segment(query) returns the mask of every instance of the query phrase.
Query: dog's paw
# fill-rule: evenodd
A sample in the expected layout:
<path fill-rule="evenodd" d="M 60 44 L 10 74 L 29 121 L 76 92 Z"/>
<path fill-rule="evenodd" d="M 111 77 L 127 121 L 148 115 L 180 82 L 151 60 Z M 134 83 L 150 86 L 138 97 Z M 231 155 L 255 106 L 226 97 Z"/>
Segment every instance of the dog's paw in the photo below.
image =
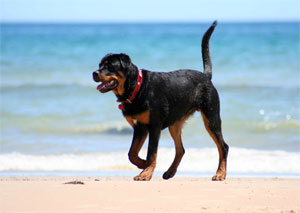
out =
<path fill-rule="evenodd" d="M 166 171 L 163 175 L 163 179 L 165 179 L 166 180 L 171 178 L 174 177 L 175 173 L 176 175 L 176 170 L 174 171 L 168 171 L 170 170 Z"/>
<path fill-rule="evenodd" d="M 225 175 L 219 175 L 217 174 L 212 177 L 212 181 L 223 181 L 227 178 L 226 177 Z"/>
<path fill-rule="evenodd" d="M 150 181 L 152 177 L 153 176 L 148 177 L 150 176 L 146 176 L 139 174 L 141 175 L 138 175 L 134 177 L 134 181 Z"/>
<path fill-rule="evenodd" d="M 149 167 L 145 169 L 140 173 L 140 174 L 134 177 L 134 180 L 137 181 L 147 181 L 151 180 L 154 168 L 150 167 Z"/>

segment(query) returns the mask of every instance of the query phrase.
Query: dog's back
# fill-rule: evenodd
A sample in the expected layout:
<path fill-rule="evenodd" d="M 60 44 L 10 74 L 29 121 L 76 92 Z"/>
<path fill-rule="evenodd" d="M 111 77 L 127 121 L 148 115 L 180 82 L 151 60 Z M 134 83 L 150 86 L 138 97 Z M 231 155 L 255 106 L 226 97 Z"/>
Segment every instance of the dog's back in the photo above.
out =
<path fill-rule="evenodd" d="M 179 70 L 171 72 L 152 72 L 144 70 L 143 72 L 146 80 L 145 79 L 144 87 L 140 95 L 143 99 L 148 100 L 147 104 L 150 109 L 154 109 L 159 112 L 161 118 L 163 123 L 163 128 L 170 126 L 184 115 L 196 110 L 203 109 L 210 99 L 218 99 L 217 91 L 215 89 L 212 83 L 207 75 L 201 72 L 193 70 Z M 216 97 L 209 97 L 214 96 Z"/>

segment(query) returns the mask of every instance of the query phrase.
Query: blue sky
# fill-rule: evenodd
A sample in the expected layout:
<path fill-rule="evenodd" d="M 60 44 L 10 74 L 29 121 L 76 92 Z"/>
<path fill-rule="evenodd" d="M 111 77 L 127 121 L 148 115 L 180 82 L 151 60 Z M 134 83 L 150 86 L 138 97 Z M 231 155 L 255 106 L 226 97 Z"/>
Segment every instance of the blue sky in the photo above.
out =
<path fill-rule="evenodd" d="M 0 17 L 2 22 L 175 22 L 198 21 L 210 21 L 216 19 L 223 21 L 299 21 L 300 5 L 299 0 L 207 0 L 205 1 L 199 0 L 103 0 L 0 0 Z"/>

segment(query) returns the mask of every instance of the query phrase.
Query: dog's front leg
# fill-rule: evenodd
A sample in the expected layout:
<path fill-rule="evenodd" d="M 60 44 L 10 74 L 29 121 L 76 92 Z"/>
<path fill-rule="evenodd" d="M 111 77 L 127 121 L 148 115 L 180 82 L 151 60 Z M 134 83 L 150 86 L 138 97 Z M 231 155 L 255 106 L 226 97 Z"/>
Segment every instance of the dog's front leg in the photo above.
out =
<path fill-rule="evenodd" d="M 134 131 L 132 143 L 129 151 L 128 155 L 130 162 L 137 166 L 137 167 L 141 169 L 145 169 L 147 166 L 146 160 L 141 159 L 138 155 L 146 139 L 148 134 L 148 130 L 146 126 L 138 123 L 134 127 Z"/>
<path fill-rule="evenodd" d="M 153 126 L 149 127 L 149 140 L 147 156 L 146 165 L 147 163 L 147 168 L 144 169 L 139 175 L 134 178 L 134 180 L 139 181 L 149 181 L 152 177 L 152 175 L 156 166 L 156 161 L 158 144 L 161 130 L 160 126 Z"/>

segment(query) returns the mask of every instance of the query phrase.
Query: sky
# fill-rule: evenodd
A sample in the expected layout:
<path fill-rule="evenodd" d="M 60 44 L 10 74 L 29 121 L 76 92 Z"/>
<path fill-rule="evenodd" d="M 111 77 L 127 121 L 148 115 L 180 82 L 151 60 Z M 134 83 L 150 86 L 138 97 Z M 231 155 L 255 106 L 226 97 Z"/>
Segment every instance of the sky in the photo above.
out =
<path fill-rule="evenodd" d="M 209 21 L 217 19 L 221 21 L 300 21 L 300 0 L 204 0 L 131 0 L 0 0 L 0 18 L 1 22 L 194 22 Z"/>

